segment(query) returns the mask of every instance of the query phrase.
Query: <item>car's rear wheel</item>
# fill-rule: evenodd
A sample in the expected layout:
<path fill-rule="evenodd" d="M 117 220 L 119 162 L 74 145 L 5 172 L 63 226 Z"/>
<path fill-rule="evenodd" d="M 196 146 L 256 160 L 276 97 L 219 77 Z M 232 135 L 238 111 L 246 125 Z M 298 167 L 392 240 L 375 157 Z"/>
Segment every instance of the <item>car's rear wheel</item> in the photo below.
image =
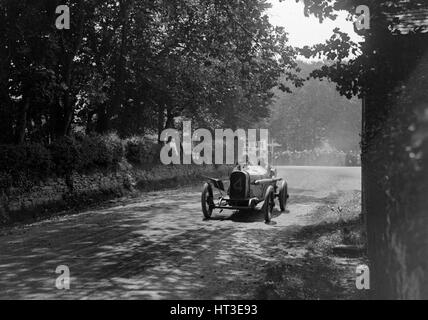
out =
<path fill-rule="evenodd" d="M 214 209 L 214 204 L 213 191 L 211 185 L 208 183 L 206 183 L 203 188 L 201 199 L 201 202 L 203 214 L 205 219 L 210 219 L 212 215 L 212 213 Z"/>
<path fill-rule="evenodd" d="M 262 211 L 264 215 L 265 221 L 267 223 L 269 223 L 271 220 L 272 215 L 274 206 L 275 206 L 274 197 L 274 190 L 273 186 L 269 186 L 267 190 L 266 190 L 263 207 L 262 206 Z"/>
<path fill-rule="evenodd" d="M 286 182 L 284 181 L 282 181 L 278 191 L 278 198 L 281 211 L 284 212 L 286 208 L 288 197 L 289 197 L 288 192 L 288 186 Z"/>

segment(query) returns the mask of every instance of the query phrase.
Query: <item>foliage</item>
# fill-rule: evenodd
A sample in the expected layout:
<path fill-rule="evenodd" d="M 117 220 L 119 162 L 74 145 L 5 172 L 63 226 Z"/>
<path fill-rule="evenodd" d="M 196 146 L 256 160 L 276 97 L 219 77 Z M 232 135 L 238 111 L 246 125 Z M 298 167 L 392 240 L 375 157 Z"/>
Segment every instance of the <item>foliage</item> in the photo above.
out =
<path fill-rule="evenodd" d="M 374 297 L 384 299 L 423 299 L 428 297 L 425 259 L 427 250 L 426 239 L 426 219 L 428 168 L 427 148 L 428 142 L 426 97 L 428 56 L 427 36 L 422 31 L 423 19 L 408 19 L 416 14 L 426 18 L 428 3 L 424 0 L 405 1 L 393 0 L 372 1 L 348 0 L 304 0 L 306 13 L 315 15 L 321 20 L 334 17 L 334 12 L 341 9 L 348 10 L 350 17 L 354 16 L 357 5 L 368 5 L 371 13 L 371 29 L 358 31 L 366 38 L 362 44 L 350 43 L 346 35 L 337 30 L 330 41 L 311 48 L 306 47 L 300 51 L 308 57 L 316 56 L 320 53 L 333 59 L 332 63 L 313 72 L 311 76 L 329 79 L 336 83 L 340 93 L 348 97 L 357 95 L 365 99 L 362 149 L 363 171 L 363 210 L 366 215 L 371 281 Z M 359 52 L 357 56 L 350 55 Z"/>
<path fill-rule="evenodd" d="M 28 141 L 48 142 L 70 135 L 78 128 L 90 133 L 117 132 L 121 138 L 150 133 L 160 133 L 163 129 L 176 126 L 176 121 L 187 118 L 202 126 L 212 128 L 220 126 L 245 127 L 269 114 L 268 106 L 272 98 L 271 88 L 279 86 L 284 90 L 290 89 L 278 81 L 280 75 L 285 72 L 292 85 L 301 85 L 302 80 L 296 76 L 296 51 L 287 44 L 285 29 L 273 27 L 264 12 L 270 5 L 264 0 L 234 1 L 224 0 L 118 0 L 68 0 L 71 13 L 71 30 L 56 30 L 54 21 L 56 5 L 64 4 L 58 0 L 23 1 L 3 0 L 0 4 L 0 141 L 7 143 L 21 143 Z"/>
<path fill-rule="evenodd" d="M 79 147 L 77 142 L 74 138 L 70 137 L 64 137 L 57 140 L 52 144 L 49 147 L 55 167 L 55 172 L 60 175 L 64 175 L 69 173 L 79 168 Z M 81 156 L 84 157 L 83 153 Z"/>
<path fill-rule="evenodd" d="M 38 143 L 32 144 L 25 144 L 17 146 L 11 145 L 0 145 L 0 171 L 12 175 L 16 175 L 20 173 L 35 174 L 38 176 L 42 176 L 50 173 L 53 165 L 50 153 L 46 147 Z"/>
<path fill-rule="evenodd" d="M 97 164 L 101 166 L 109 167 L 117 165 L 124 157 L 124 149 L 122 140 L 118 136 L 114 134 L 109 134 L 101 137 L 101 142 L 100 144 L 102 152 L 99 153 L 99 160 L 95 162 Z"/>
<path fill-rule="evenodd" d="M 152 165 L 156 163 L 159 156 L 158 147 L 148 140 L 138 136 L 127 139 L 125 142 L 125 150 L 126 158 L 130 163 L 140 165 L 145 165 L 149 164 Z"/>
<path fill-rule="evenodd" d="M 69 175 L 75 172 L 79 172 L 84 173 L 88 171 L 99 169 L 115 169 L 121 161 L 125 161 L 125 155 L 132 162 L 142 165 L 152 165 L 156 162 L 157 150 L 157 145 L 142 137 L 133 137 L 132 139 L 122 140 L 115 134 L 101 135 L 94 134 L 88 135 L 76 135 L 55 140 L 48 148 L 39 143 L 30 143 L 19 145 L 0 145 L 0 174 L 3 180 L 10 180 L 21 176 L 40 179 L 56 175 L 60 176 Z"/>
<path fill-rule="evenodd" d="M 116 134 L 111 134 L 102 136 L 95 134 L 90 135 L 86 135 L 76 136 L 78 147 L 78 168 L 82 170 L 88 170 L 94 168 L 114 168 L 122 159 L 124 155 L 123 143 Z"/>
<path fill-rule="evenodd" d="M 342 96 L 337 92 L 334 84 L 329 81 L 323 81 L 316 79 L 309 79 L 302 88 L 297 88 L 290 94 L 275 90 L 275 95 L 269 125 L 273 137 L 283 150 L 310 150 L 320 146 L 324 143 L 328 143 L 338 150 L 346 151 L 359 149 L 359 135 L 361 131 L 361 102 L 356 98 L 349 100 Z M 299 62 L 299 67 L 302 71 L 302 75 L 307 76 L 314 70 L 325 64 L 321 62 L 311 63 Z"/>

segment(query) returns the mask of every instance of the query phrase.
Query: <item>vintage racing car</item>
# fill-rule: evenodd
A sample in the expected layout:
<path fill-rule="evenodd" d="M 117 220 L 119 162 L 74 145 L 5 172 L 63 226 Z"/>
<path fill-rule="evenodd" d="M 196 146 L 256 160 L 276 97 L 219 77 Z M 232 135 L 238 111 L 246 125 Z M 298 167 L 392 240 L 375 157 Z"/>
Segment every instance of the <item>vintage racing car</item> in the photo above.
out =
<path fill-rule="evenodd" d="M 225 186 L 222 180 L 207 177 L 208 182 L 204 184 L 201 200 L 203 214 L 206 219 L 210 219 L 214 210 L 219 209 L 223 210 L 226 209 L 243 211 L 254 209 L 259 203 L 264 202 L 261 211 L 263 214 L 266 222 L 270 222 L 275 204 L 275 199 L 277 197 L 281 211 L 285 211 L 287 201 L 289 197 L 287 183 L 281 178 L 276 178 L 276 170 L 258 165 L 250 165 L 236 166 L 230 176 L 228 189 L 225 191 Z M 219 195 L 216 200 L 214 196 L 214 189 L 218 190 Z"/>

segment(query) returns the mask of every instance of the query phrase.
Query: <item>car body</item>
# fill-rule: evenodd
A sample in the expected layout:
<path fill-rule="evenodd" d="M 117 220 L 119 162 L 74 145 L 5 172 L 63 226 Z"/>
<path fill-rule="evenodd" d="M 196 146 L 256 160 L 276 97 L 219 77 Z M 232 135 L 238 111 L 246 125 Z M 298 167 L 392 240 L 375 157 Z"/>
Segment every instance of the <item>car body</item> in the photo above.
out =
<path fill-rule="evenodd" d="M 266 222 L 270 222 L 273 209 L 275 206 L 275 198 L 278 199 L 281 210 L 285 210 L 287 200 L 289 196 L 287 183 L 281 178 L 276 178 L 276 170 L 271 169 L 270 166 L 266 167 L 259 165 L 237 165 L 229 176 L 229 187 L 226 189 L 222 180 L 212 178 L 208 178 L 203 188 L 201 200 L 203 214 L 206 219 L 210 219 L 214 209 L 221 209 L 240 210 L 242 211 L 254 209 L 259 203 L 264 202 L 262 209 Z M 214 195 L 214 190 L 219 191 L 219 196 L 216 201 Z"/>

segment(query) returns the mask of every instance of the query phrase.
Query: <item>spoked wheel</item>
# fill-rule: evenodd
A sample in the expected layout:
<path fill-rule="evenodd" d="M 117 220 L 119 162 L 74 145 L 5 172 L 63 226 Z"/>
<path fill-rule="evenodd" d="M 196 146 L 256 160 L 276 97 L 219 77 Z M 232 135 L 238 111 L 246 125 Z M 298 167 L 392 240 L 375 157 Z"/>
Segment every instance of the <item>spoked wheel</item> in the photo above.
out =
<path fill-rule="evenodd" d="M 274 190 L 273 186 L 269 186 L 265 194 L 264 203 L 262 209 L 263 214 L 264 214 L 266 224 L 267 222 L 268 224 L 271 220 L 272 215 L 274 206 L 275 206 L 274 197 Z"/>
<path fill-rule="evenodd" d="M 214 201 L 213 192 L 212 188 L 210 184 L 206 183 L 203 188 L 201 199 L 201 202 L 203 214 L 205 219 L 210 219 L 212 215 L 212 213 L 214 209 Z"/>
<path fill-rule="evenodd" d="M 289 199 L 288 190 L 288 186 L 286 182 L 284 181 L 282 181 L 278 192 L 278 198 L 281 211 L 284 212 L 286 208 L 288 197 Z"/>

